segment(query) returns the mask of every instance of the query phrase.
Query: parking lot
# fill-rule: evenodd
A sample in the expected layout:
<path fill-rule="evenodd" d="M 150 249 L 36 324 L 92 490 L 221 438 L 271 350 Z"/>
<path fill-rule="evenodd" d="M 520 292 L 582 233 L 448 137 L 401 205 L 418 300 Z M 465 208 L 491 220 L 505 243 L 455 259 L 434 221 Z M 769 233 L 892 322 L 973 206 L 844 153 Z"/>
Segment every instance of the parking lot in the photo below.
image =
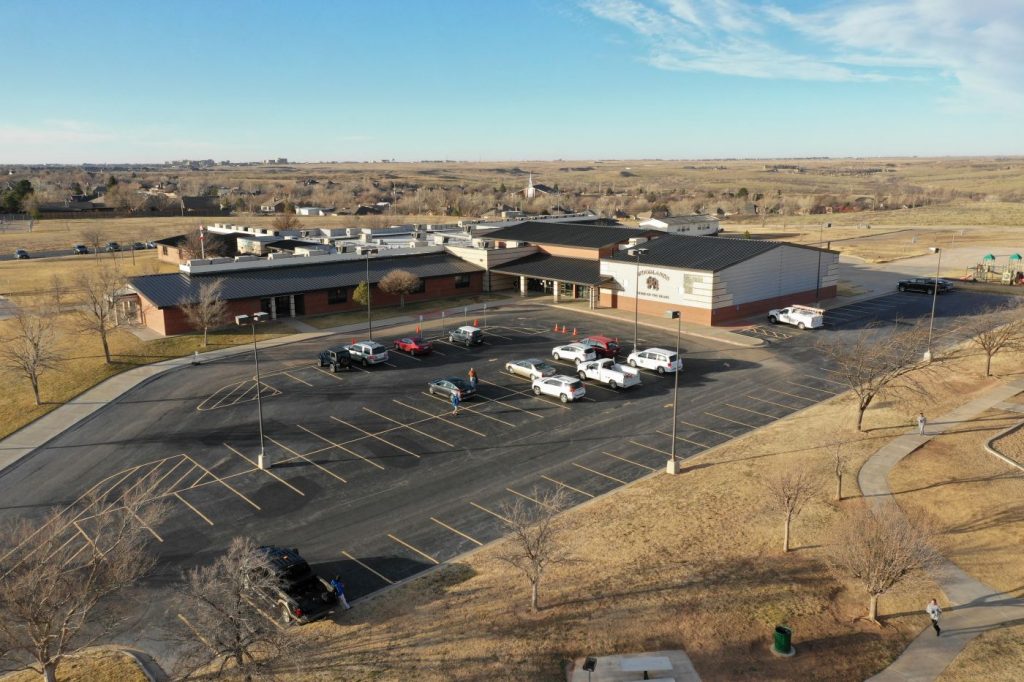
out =
<path fill-rule="evenodd" d="M 20 513 L 71 500 L 89 486 L 115 494 L 134 481 L 156 481 L 152 495 L 169 503 L 173 514 L 154 534 L 164 562 L 154 584 L 173 579 L 179 571 L 220 553 L 233 536 L 246 534 L 263 543 L 297 547 L 321 574 L 341 574 L 352 598 L 367 594 L 502 536 L 504 505 L 518 499 L 536 503 L 540 492 L 562 487 L 578 504 L 663 468 L 671 450 L 672 377 L 642 370 L 642 386 L 616 390 L 588 381 L 585 400 L 568 404 L 532 393 L 529 380 L 505 373 L 504 364 L 513 359 L 540 357 L 573 375 L 573 364 L 551 360 L 551 348 L 590 333 L 617 337 L 626 349 L 632 348 L 632 323 L 592 318 L 561 320 L 559 310 L 545 306 L 515 306 L 488 317 L 484 345 L 470 348 L 448 343 L 438 329 L 423 329 L 436 347 L 427 357 L 392 352 L 387 363 L 335 374 L 316 365 L 318 351 L 351 338 L 303 342 L 261 351 L 261 377 L 257 386 L 251 354 L 167 374 L 136 389 L 92 419 L 79 424 L 0 477 L 7 509 Z M 816 335 L 856 330 L 871 316 L 911 316 L 930 297 L 906 295 L 837 309 L 835 329 L 800 332 L 767 347 L 747 349 L 684 336 L 676 451 L 684 459 L 843 391 L 810 343 Z M 471 366 L 480 374 L 479 394 L 453 414 L 448 399 L 428 394 L 427 381 L 446 376 L 465 377 Z M 265 454 L 274 462 L 270 470 L 256 468 L 259 445 L 255 400 L 258 390 L 263 401 Z M 640 347 L 675 348 L 674 333 L 640 327 Z M 941 317 L 937 334 L 955 333 L 954 315 Z M 401 333 L 378 331 L 375 338 L 388 344 Z M 957 303 L 962 307 L 978 306 L 977 299 Z"/>

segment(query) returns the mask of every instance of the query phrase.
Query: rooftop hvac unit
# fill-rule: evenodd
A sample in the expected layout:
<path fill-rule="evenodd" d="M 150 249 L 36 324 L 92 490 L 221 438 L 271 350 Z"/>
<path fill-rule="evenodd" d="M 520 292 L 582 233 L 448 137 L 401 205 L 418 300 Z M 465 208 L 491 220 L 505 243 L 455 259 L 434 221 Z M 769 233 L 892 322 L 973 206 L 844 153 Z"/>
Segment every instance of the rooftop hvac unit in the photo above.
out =
<path fill-rule="evenodd" d="M 251 255 L 245 255 L 241 256 L 237 256 L 234 258 L 234 262 L 247 262 L 259 260 L 257 256 Z"/>

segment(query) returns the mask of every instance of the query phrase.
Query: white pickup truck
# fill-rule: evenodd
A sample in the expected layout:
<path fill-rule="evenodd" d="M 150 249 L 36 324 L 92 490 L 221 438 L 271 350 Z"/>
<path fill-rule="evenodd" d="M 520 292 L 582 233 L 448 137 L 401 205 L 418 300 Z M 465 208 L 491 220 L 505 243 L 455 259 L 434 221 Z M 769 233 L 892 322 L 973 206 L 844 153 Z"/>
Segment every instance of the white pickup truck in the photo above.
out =
<path fill-rule="evenodd" d="M 577 368 L 580 379 L 592 379 L 605 384 L 614 389 L 620 387 L 624 388 L 639 385 L 641 382 L 637 371 L 618 364 L 612 359 L 607 358 L 580 363 Z"/>
<path fill-rule="evenodd" d="M 773 324 L 784 323 L 793 325 L 801 329 L 822 327 L 824 323 L 824 309 L 801 305 L 793 305 L 786 308 L 770 310 L 768 314 L 768 321 Z"/>

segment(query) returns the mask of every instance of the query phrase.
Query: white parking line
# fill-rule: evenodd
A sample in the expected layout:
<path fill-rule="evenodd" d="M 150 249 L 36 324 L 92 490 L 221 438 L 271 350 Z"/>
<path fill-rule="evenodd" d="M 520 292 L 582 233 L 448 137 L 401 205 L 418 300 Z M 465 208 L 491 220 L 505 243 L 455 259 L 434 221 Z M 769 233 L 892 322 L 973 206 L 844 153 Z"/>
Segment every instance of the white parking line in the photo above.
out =
<path fill-rule="evenodd" d="M 795 409 L 791 406 L 767 400 L 754 396 L 750 395 L 746 395 L 745 397 L 762 402 L 767 404 L 771 404 L 785 409 L 791 412 Z"/>
<path fill-rule="evenodd" d="M 746 408 L 729 403 L 723 403 L 725 406 L 759 415 L 773 420 L 778 419 L 778 417 L 769 414 Z"/>
<path fill-rule="evenodd" d="M 439 525 L 456 534 L 474 543 L 478 546 L 483 546 L 482 542 L 466 534 L 439 520 L 434 517 L 430 517 L 430 519 Z"/>
<path fill-rule="evenodd" d="M 363 562 L 353 556 L 346 551 L 342 550 L 341 554 L 377 577 L 389 584 L 395 584 L 394 581 L 388 578 Z"/>
<path fill-rule="evenodd" d="M 624 457 L 607 452 L 602 452 L 602 454 L 634 465 L 652 472 L 657 470 L 656 468 L 643 464 L 634 461 Z"/>
<path fill-rule="evenodd" d="M 809 398 L 802 396 L 775 389 L 764 387 L 765 389 L 774 393 L 777 393 L 800 399 L 806 401 L 810 403 L 815 403 L 819 402 L 818 400 Z"/>
<path fill-rule="evenodd" d="M 542 475 L 541 478 L 546 480 L 557 485 L 568 489 L 583 495 L 589 498 L 594 498 L 593 494 L 577 488 L 561 481 L 557 480 L 545 475 Z"/>
<path fill-rule="evenodd" d="M 749 424 L 733 419 L 719 415 L 709 412 L 703 412 L 707 415 L 725 421 L 735 423 L 742 426 L 753 429 L 758 427 L 754 425 Z"/>
<path fill-rule="evenodd" d="M 628 482 L 610 475 L 601 472 L 590 468 L 575 462 L 571 463 L 577 467 L 613 481 L 623 485 L 627 484 Z"/>
<path fill-rule="evenodd" d="M 786 381 L 786 383 L 791 385 L 796 386 L 807 388 L 813 390 L 819 391 L 834 396 L 839 394 L 839 392 L 832 391 L 812 386 L 790 381 Z"/>
<path fill-rule="evenodd" d="M 331 419 L 332 419 L 352 429 L 360 432 L 367 436 L 367 437 L 376 439 L 394 448 L 412 456 L 418 459 L 422 459 L 420 455 L 396 444 L 390 442 L 374 433 L 365 430 L 350 423 L 331 415 Z"/>

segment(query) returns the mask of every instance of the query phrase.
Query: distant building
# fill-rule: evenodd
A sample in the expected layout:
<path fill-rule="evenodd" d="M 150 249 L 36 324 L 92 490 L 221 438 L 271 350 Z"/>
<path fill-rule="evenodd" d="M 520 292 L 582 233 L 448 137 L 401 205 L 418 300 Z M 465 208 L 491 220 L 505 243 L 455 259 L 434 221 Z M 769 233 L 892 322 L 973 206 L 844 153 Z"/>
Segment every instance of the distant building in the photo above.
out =
<path fill-rule="evenodd" d="M 265 213 L 283 213 L 287 203 L 283 200 L 274 199 L 260 206 L 260 212 Z"/>
<path fill-rule="evenodd" d="M 556 194 L 557 190 L 546 185 L 538 183 L 534 184 L 531 173 L 529 176 L 528 183 L 525 188 L 513 193 L 528 199 L 532 199 L 538 196 L 543 195 Z"/>
<path fill-rule="evenodd" d="M 719 219 L 714 216 L 699 214 L 676 216 L 658 218 L 651 218 L 640 223 L 640 227 L 659 230 L 673 234 L 680 234 L 694 236 L 717 235 L 721 230 Z"/>
<path fill-rule="evenodd" d="M 326 216 L 333 212 L 334 208 L 327 208 L 311 206 L 297 206 L 295 209 L 295 214 L 303 216 L 316 216 L 321 217 Z"/>
<path fill-rule="evenodd" d="M 218 216 L 230 214 L 230 209 L 226 209 L 220 202 L 219 197 L 201 196 L 193 196 L 191 197 L 182 197 L 181 202 L 182 212 L 187 215 L 202 216 Z"/>

